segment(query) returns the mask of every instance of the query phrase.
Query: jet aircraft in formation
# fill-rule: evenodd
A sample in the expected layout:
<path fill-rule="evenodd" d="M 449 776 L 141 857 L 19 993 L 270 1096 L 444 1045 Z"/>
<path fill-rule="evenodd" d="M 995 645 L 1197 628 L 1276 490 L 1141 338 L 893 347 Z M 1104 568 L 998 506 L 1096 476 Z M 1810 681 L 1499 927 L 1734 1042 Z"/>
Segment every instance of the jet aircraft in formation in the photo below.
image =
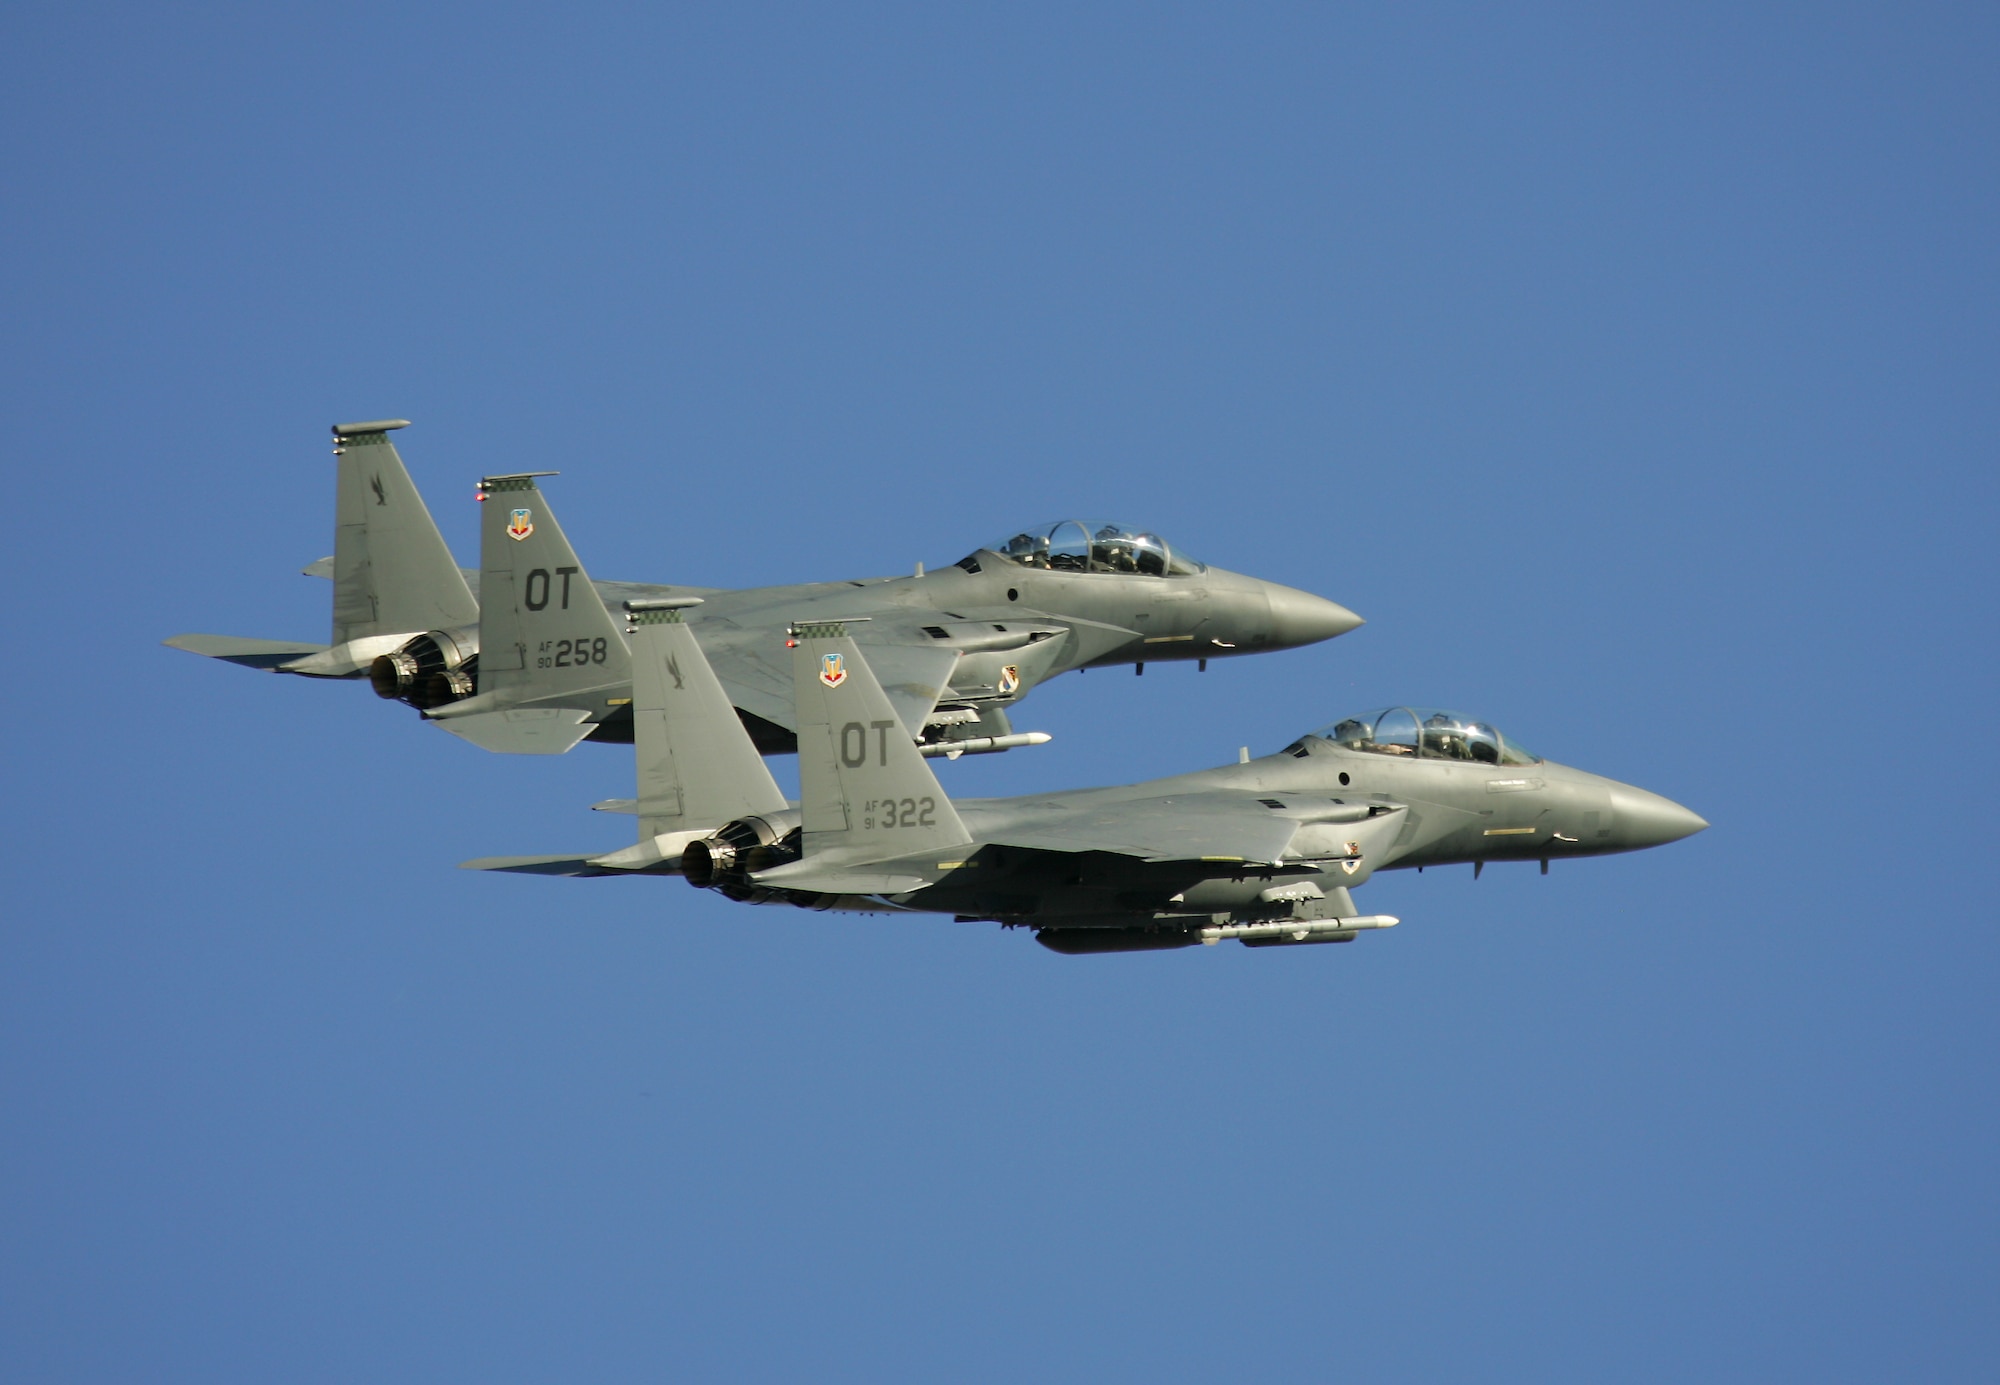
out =
<path fill-rule="evenodd" d="M 560 876 L 672 875 L 746 904 L 871 913 L 929 913 L 1028 928 L 1058 953 L 1158 950 L 1237 939 L 1250 947 L 1345 942 L 1399 920 L 1358 910 L 1350 892 L 1381 870 L 1565 859 L 1646 849 L 1688 836 L 1709 825 L 1687 808 L 1644 790 L 1541 759 L 1488 723 L 1441 709 L 1396 706 L 1341 719 L 1259 759 L 1127 786 L 953 802 L 926 761 L 1046 741 L 1012 729 L 1006 710 L 1039 682 L 1074 668 L 1254 653 L 1318 642 L 1361 624 L 1346 608 L 1304 592 L 1202 565 L 1148 532 L 1115 523 L 1066 521 L 1025 530 L 932 574 L 737 591 L 591 580 L 553 518 L 534 472 L 485 478 L 480 569 L 458 570 L 387 435 L 403 421 L 338 425 L 336 554 L 306 570 L 334 578 L 333 640 L 327 646 L 190 634 L 168 644 L 246 666 L 310 676 L 361 679 L 469 741 L 500 752 L 562 753 L 584 738 L 634 745 L 638 797 L 595 805 L 637 815 L 637 844 L 611 853 L 487 858 L 467 868 Z M 787 801 L 761 757 L 798 752 L 801 800 Z"/>
<path fill-rule="evenodd" d="M 1203 564 L 1149 532 L 1113 522 L 1066 520 L 1025 530 L 930 573 L 728 591 L 696 586 L 592 581 L 537 484 L 547 471 L 484 478 L 480 568 L 459 569 L 388 435 L 405 420 L 336 425 L 336 551 L 304 571 L 333 578 L 332 637 L 328 645 L 188 633 L 165 641 L 174 647 L 253 668 L 306 676 L 368 680 L 380 696 L 405 702 L 448 731 L 496 752 L 562 753 L 583 739 L 631 743 L 630 652 L 606 602 L 696 599 L 686 619 L 745 726 L 764 754 L 795 749 L 790 663 L 782 644 L 788 623 L 838 617 L 854 627 L 905 728 L 933 754 L 983 753 L 1033 743 L 1040 733 L 1014 733 L 1008 711 L 1039 683 L 1073 669 L 1228 657 L 1298 647 L 1335 637 L 1363 623 L 1347 608 L 1309 593 Z"/>
<path fill-rule="evenodd" d="M 1540 861 L 1632 851 L 1681 839 L 1708 826 L 1691 811 L 1654 793 L 1539 758 L 1489 724 L 1444 710 L 1394 707 L 1347 718 L 1307 734 L 1272 756 L 1135 785 L 953 803 L 909 738 L 859 644 L 840 621 L 801 622 L 791 632 L 801 799 L 788 802 L 739 725 L 677 603 L 636 601 L 628 608 L 634 637 L 638 798 L 597 806 L 639 815 L 639 843 L 608 855 L 484 858 L 467 868 L 558 875 L 673 874 L 742 903 L 863 912 L 924 912 L 1033 928 L 1039 942 L 1062 953 L 1152 950 L 1237 939 L 1250 946 L 1343 942 L 1398 922 L 1394 916 L 1361 913 L 1350 894 L 1378 870 L 1499 861 Z"/>

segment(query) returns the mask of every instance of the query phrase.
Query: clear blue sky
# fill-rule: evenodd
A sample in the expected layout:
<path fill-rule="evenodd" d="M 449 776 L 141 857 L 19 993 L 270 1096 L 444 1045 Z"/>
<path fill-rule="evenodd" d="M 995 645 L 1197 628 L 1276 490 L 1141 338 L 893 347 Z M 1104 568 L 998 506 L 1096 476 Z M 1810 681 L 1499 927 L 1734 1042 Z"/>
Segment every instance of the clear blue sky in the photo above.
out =
<path fill-rule="evenodd" d="M 2000 1342 L 1994 633 L 2000 18 L 1991 6 L 757 8 L 18 5 L 0 19 L 0 338 L 9 496 L 0 966 L 0 1376 L 75 1381 L 1990 1379 Z M 631 786 L 629 754 L 589 745 L 553 762 L 485 756 L 354 687 L 265 678 L 158 647 L 181 630 L 325 639 L 328 588 L 295 572 L 331 549 L 331 421 L 387 416 L 458 553 L 474 555 L 473 481 L 493 469 L 562 469 L 549 494 L 596 575 L 732 586 L 901 572 L 1065 511 L 1133 518 L 1211 561 L 1333 596 L 1371 623 L 1322 648 L 1233 664 L 1061 680 L 1018 718 L 1051 746 L 942 770 L 955 793 L 1144 779 L 1266 750 L 1354 708 L 1402 700 L 1475 710 L 1548 756 L 1668 793 L 1715 823 L 1692 841 L 1625 859 L 1379 878 L 1362 901 L 1406 923 L 1348 947 L 1063 959 L 994 927 L 743 910 L 670 881 L 559 882 L 463 874 L 468 856 L 622 844 L 630 822 L 585 811 Z"/>

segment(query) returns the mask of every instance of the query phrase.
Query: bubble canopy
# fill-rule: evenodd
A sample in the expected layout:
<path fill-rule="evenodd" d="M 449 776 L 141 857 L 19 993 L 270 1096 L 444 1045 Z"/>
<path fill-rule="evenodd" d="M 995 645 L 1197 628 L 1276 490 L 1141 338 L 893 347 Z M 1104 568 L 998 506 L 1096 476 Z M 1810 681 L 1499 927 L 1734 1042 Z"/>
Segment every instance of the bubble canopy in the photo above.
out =
<path fill-rule="evenodd" d="M 1398 706 L 1355 715 L 1308 733 L 1350 750 L 1394 756 L 1462 761 L 1498 765 L 1527 765 L 1541 762 L 1531 751 L 1503 736 L 1496 727 L 1455 712 L 1436 708 Z"/>
<path fill-rule="evenodd" d="M 1095 572 L 1169 576 L 1200 575 L 1206 567 L 1189 555 L 1172 548 L 1154 533 L 1115 521 L 1066 519 L 1033 526 L 986 547 L 1025 567 L 1064 572 Z"/>

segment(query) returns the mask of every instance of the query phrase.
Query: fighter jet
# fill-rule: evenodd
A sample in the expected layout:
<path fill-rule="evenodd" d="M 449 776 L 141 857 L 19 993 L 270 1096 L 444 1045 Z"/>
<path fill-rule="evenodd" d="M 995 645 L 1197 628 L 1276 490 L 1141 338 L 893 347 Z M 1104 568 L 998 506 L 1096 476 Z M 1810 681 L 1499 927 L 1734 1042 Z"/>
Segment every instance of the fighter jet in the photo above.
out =
<path fill-rule="evenodd" d="M 788 803 L 742 731 L 679 608 L 635 602 L 638 799 L 597 805 L 640 815 L 638 844 L 606 855 L 484 858 L 466 868 L 558 875 L 682 874 L 690 884 L 745 903 L 860 912 L 923 912 L 1031 928 L 1042 945 L 1067 954 L 1176 948 L 1236 939 L 1251 947 L 1345 942 L 1399 920 L 1358 910 L 1350 894 L 1377 871 L 1507 861 L 1549 862 L 1637 850 L 1679 840 L 1709 825 L 1692 811 L 1654 793 L 1541 759 L 1488 723 L 1440 709 L 1394 707 L 1344 719 L 1303 736 L 1274 755 L 1135 785 L 953 803 L 902 726 L 860 645 L 837 620 L 797 624 L 790 639 L 802 799 Z"/>
<path fill-rule="evenodd" d="M 781 646 L 786 625 L 801 619 L 838 619 L 856 633 L 906 730 L 932 754 L 988 753 L 1048 739 L 1013 730 L 1007 711 L 1039 683 L 1072 669 L 1209 659 L 1298 647 L 1334 637 L 1362 624 L 1346 607 L 1302 591 L 1205 565 L 1147 530 L 1114 522 L 1065 520 L 1018 531 L 940 570 L 905 576 L 738 590 L 591 580 L 538 486 L 552 471 L 490 476 L 482 480 L 481 566 L 475 573 L 458 568 L 388 435 L 405 419 L 336 424 L 337 506 L 335 553 L 304 570 L 334 580 L 330 645 L 191 634 L 169 638 L 168 645 L 243 666 L 306 676 L 368 680 L 380 696 L 409 704 L 447 730 L 491 751 L 562 754 L 581 740 L 632 742 L 632 667 L 622 625 L 606 606 L 629 600 L 675 602 L 760 753 L 789 753 L 796 748 L 791 661 Z"/>

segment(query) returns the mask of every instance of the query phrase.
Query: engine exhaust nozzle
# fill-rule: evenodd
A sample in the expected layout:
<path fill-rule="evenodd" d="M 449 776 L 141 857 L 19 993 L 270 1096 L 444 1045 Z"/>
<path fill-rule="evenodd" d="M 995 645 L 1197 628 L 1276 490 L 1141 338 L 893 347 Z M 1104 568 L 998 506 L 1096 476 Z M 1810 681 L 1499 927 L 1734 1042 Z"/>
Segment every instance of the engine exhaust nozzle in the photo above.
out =
<path fill-rule="evenodd" d="M 372 688 L 378 697 L 388 700 L 396 700 L 405 697 L 415 685 L 419 672 L 419 662 L 413 655 L 401 649 L 376 657 L 369 667 L 369 678 Z"/>
<path fill-rule="evenodd" d="M 714 885 L 722 875 L 734 866 L 738 854 L 733 847 L 715 838 L 693 840 L 683 851 L 681 861 L 681 872 L 691 885 L 705 889 Z"/>

